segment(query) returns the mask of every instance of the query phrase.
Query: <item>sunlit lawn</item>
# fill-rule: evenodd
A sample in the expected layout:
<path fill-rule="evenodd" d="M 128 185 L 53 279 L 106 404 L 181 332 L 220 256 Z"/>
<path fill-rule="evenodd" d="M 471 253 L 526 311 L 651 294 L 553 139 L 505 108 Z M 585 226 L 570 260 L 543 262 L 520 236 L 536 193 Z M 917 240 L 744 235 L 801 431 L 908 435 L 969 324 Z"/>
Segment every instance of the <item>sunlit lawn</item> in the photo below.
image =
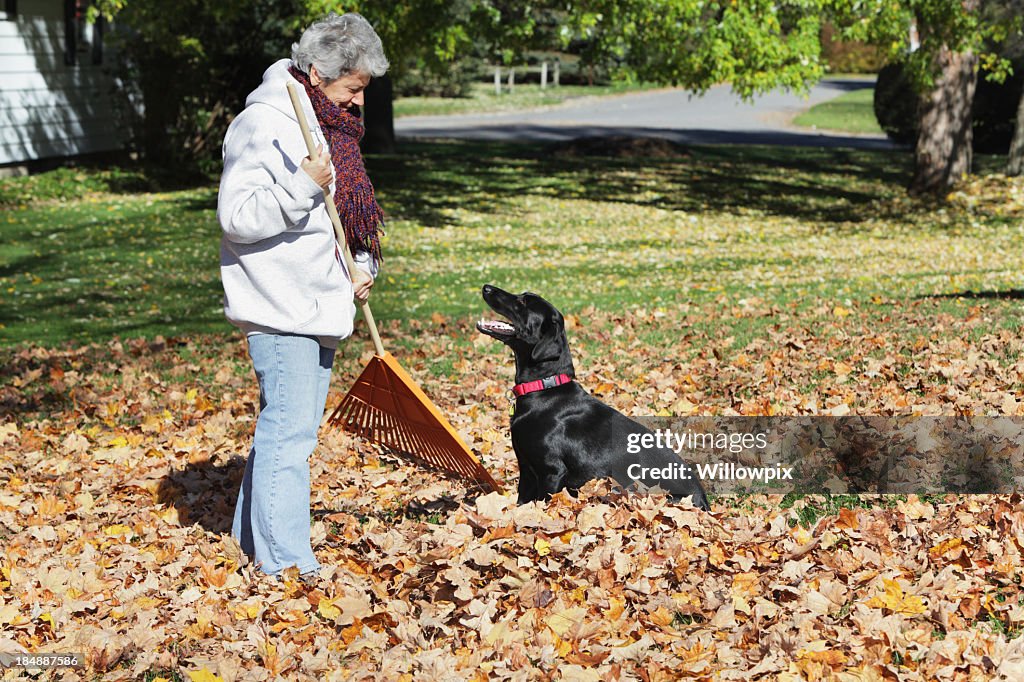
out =
<path fill-rule="evenodd" d="M 394 101 L 394 113 L 396 117 L 420 115 L 433 115 L 437 116 L 455 114 L 488 113 L 554 106 L 583 97 L 606 97 L 639 90 L 650 89 L 657 86 L 646 84 L 616 83 L 605 85 L 563 85 L 555 86 L 551 83 L 542 88 L 539 83 L 517 84 L 510 90 L 504 80 L 498 93 L 492 83 L 472 83 L 468 95 L 461 97 L 400 97 Z"/>
<path fill-rule="evenodd" d="M 873 106 L 874 88 L 864 88 L 845 93 L 831 100 L 818 104 L 796 117 L 793 121 L 794 125 L 824 130 L 839 131 L 860 134 L 882 134 L 883 132 L 876 119 Z"/>
<path fill-rule="evenodd" d="M 479 287 L 488 281 L 512 290 L 529 289 L 548 297 L 568 314 L 592 306 L 605 311 L 660 310 L 671 316 L 689 307 L 722 309 L 754 297 L 790 310 L 810 326 L 823 309 L 864 306 L 883 328 L 891 312 L 926 301 L 959 316 L 980 303 L 991 308 L 997 326 L 1019 326 L 1021 221 L 998 212 L 969 211 L 963 201 L 947 207 L 905 199 L 909 159 L 905 153 L 725 146 L 694 148 L 682 157 L 654 159 L 564 158 L 525 146 L 451 142 L 404 144 L 400 155 L 371 158 L 368 165 L 388 217 L 384 270 L 371 302 L 379 321 L 400 327 L 438 315 L 469 320 L 482 314 Z M 147 178 L 131 172 L 64 171 L 1 182 L 0 342 L 7 344 L 81 342 L 119 336 L 172 336 L 231 331 L 222 318 L 214 184 L 173 191 L 143 192 Z M 773 321 L 762 317 L 702 316 L 700 324 L 742 345 Z M 646 330 L 652 344 L 678 333 L 670 326 Z M 415 346 L 415 335 L 397 334 L 391 343 Z M 915 333 L 894 323 L 893 334 Z"/>

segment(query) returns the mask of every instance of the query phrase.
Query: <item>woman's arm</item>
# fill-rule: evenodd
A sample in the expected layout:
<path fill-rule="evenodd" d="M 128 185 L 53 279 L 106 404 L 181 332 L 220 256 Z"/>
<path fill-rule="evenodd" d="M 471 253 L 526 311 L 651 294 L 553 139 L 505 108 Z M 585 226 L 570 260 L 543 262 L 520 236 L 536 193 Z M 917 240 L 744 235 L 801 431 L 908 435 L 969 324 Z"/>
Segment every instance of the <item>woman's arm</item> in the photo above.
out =
<path fill-rule="evenodd" d="M 252 243 L 275 236 L 293 227 L 309 215 L 318 200 L 322 200 L 322 189 L 299 165 L 287 157 L 278 140 L 271 131 L 259 129 L 248 120 L 240 120 L 229 130 L 224 143 L 224 165 L 218 201 L 218 219 L 227 238 L 240 243 Z M 275 177 L 271 168 L 280 169 Z"/>

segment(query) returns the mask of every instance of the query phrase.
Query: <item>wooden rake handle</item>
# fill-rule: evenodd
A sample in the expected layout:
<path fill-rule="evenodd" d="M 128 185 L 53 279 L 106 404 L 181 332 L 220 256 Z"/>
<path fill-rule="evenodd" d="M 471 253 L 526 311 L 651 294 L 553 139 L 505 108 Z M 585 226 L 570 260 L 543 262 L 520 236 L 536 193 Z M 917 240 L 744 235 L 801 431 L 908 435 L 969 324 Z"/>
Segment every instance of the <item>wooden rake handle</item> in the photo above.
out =
<path fill-rule="evenodd" d="M 333 199 L 328 190 L 324 188 L 323 192 L 325 202 L 344 261 L 347 270 L 351 279 L 356 267 L 347 243 L 339 215 Z M 287 88 L 310 158 L 316 158 L 316 150 L 297 90 L 292 82 L 287 82 Z M 386 354 L 368 302 L 360 303 L 360 308 L 367 323 L 376 353 L 379 357 Z"/>

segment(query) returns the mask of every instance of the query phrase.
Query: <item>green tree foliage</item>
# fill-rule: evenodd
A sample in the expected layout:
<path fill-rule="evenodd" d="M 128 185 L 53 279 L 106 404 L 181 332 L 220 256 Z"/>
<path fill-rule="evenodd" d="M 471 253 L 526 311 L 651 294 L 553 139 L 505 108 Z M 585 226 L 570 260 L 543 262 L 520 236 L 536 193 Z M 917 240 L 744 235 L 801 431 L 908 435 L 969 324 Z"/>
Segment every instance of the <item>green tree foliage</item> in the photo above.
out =
<path fill-rule="evenodd" d="M 215 164 L 225 128 L 269 64 L 290 54 L 290 47 L 309 23 L 329 12 L 360 12 L 379 32 L 392 65 L 389 74 L 398 93 L 428 89 L 441 94 L 456 95 L 474 74 L 470 57 L 511 62 L 536 43 L 538 17 L 552 25 L 547 9 L 510 0 L 411 0 L 399 3 L 388 0 L 238 0 L 230 3 L 216 0 L 97 0 L 90 8 L 92 19 L 101 14 L 117 21 L 121 73 L 134 101 L 143 103 L 144 117 L 136 122 L 137 142 L 148 160 L 157 164 L 191 167 Z"/>
<path fill-rule="evenodd" d="M 971 167 L 971 109 L 978 66 L 992 79 L 1003 79 L 1009 71 L 1009 62 L 995 49 L 1021 26 L 1020 12 L 1006 11 L 1011 0 L 877 0 L 707 0 L 581 0 L 563 2 L 562 7 L 572 19 L 572 29 L 590 42 L 585 60 L 616 60 L 620 67 L 643 79 L 683 86 L 701 92 L 714 84 L 726 82 L 745 97 L 781 86 L 801 93 L 823 75 L 820 31 L 827 22 L 836 27 L 843 38 L 879 46 L 892 60 L 903 62 L 920 104 L 921 133 L 916 142 L 916 174 L 911 188 L 919 192 L 942 192 Z M 916 27 L 920 45 L 911 46 L 911 27 Z"/>
<path fill-rule="evenodd" d="M 367 18 L 381 37 L 391 62 L 390 74 L 399 95 L 424 92 L 424 83 L 433 83 L 438 94 L 460 95 L 469 78 L 475 77 L 479 61 L 513 63 L 520 59 L 525 51 L 557 44 L 557 37 L 552 30 L 551 10 L 542 4 L 509 0 L 412 0 L 400 3 L 389 0 L 305 0 L 306 8 L 302 23 L 308 23 L 329 12 L 358 12 Z"/>
<path fill-rule="evenodd" d="M 398 94 L 426 77 L 457 84 L 443 91 L 455 95 L 458 79 L 469 77 L 468 58 L 513 62 L 529 50 L 577 45 L 584 66 L 608 66 L 627 77 L 677 85 L 701 92 L 726 81 L 744 98 L 782 86 L 801 93 L 823 76 L 821 27 L 830 22 L 843 38 L 879 46 L 891 59 L 903 62 L 921 102 L 922 132 L 916 142 L 917 172 L 913 186 L 919 191 L 940 192 L 970 168 L 970 114 L 977 69 L 982 68 L 989 78 L 1004 78 L 1010 65 L 996 47 L 1020 30 L 1021 18 L 1012 0 L 603 0 L 411 0 L 399 3 L 389 0 L 242 0 L 230 3 L 201 0 L 99 0 L 94 11 L 113 15 L 130 28 L 124 51 L 147 109 L 143 138 L 148 156 L 156 160 L 211 155 L 211 144 L 268 63 L 287 54 L 289 44 L 309 21 L 329 11 L 359 11 L 371 21 L 385 42 Z M 916 27 L 920 45 L 912 50 L 911 27 Z"/>
<path fill-rule="evenodd" d="M 132 100 L 143 104 L 144 116 L 135 122 L 136 141 L 150 163 L 187 170 L 208 167 L 220 158 L 220 144 L 228 122 L 244 105 L 245 96 L 259 83 L 262 73 L 271 62 L 288 54 L 304 9 L 303 0 L 249 0 L 225 3 L 218 0 L 106 0 L 93 6 L 93 16 L 100 13 L 116 18 L 119 28 L 112 37 L 117 47 L 118 68 Z"/>
<path fill-rule="evenodd" d="M 897 3 L 886 0 L 833 0 L 833 12 L 844 27 L 846 37 L 867 41 L 885 48 L 893 61 L 901 62 L 918 100 L 919 131 L 915 144 L 915 174 L 910 186 L 913 192 L 941 194 L 972 169 L 972 111 L 979 69 L 990 80 L 1002 82 L 1011 71 L 1010 61 L 998 50 L 1010 36 L 1019 33 L 1022 24 L 1019 13 L 1010 11 L 1006 0 L 909 0 Z M 911 35 L 916 37 L 917 45 L 911 44 Z"/>
<path fill-rule="evenodd" d="M 304 0 L 305 5 L 296 37 L 306 25 L 330 12 L 340 13 L 357 12 L 366 17 L 380 36 L 391 64 L 389 75 L 400 93 L 404 82 L 426 78 L 440 81 L 442 75 L 451 76 L 453 70 L 459 70 L 458 57 L 468 51 L 472 41 L 466 26 L 476 3 L 471 0 L 420 0 L 398 3 L 381 0 Z"/>
<path fill-rule="evenodd" d="M 656 82 L 664 82 L 702 92 L 717 83 L 729 82 L 735 91 L 746 97 L 781 86 L 802 92 L 823 75 L 820 34 L 824 0 L 749 0 L 745 2 L 714 0 L 695 2 L 688 0 L 581 0 L 560 4 L 569 22 L 563 38 L 579 35 L 587 42 L 587 48 L 581 56 L 585 63 L 613 62 L 633 77 Z"/>
<path fill-rule="evenodd" d="M 1021 28 L 1020 18 L 1001 11 L 1006 2 L 991 0 L 980 2 L 976 0 L 904 0 L 898 3 L 887 0 L 830 0 L 830 12 L 842 29 L 842 37 L 876 45 L 887 52 L 890 61 L 900 62 L 920 93 L 924 93 L 933 86 L 942 66 L 937 57 L 942 53 L 973 53 L 979 56 L 980 65 L 992 80 L 1000 81 L 1009 73 L 1010 63 L 999 51 L 998 47 Z M 911 44 L 911 35 L 916 35 L 917 46 Z"/>

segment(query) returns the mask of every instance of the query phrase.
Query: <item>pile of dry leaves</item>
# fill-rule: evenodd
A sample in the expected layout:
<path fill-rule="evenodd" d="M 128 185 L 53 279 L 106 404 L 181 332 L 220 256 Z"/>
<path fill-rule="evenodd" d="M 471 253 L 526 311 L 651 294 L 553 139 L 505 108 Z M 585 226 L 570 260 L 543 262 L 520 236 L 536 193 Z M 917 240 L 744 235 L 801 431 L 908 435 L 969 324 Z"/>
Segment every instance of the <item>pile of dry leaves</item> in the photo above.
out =
<path fill-rule="evenodd" d="M 327 569 L 319 586 L 262 577 L 229 537 L 230 517 L 257 408 L 257 394 L 240 340 L 206 337 L 162 342 L 135 341 L 60 350 L 24 349 L 7 354 L 0 395 L 0 651 L 84 653 L 88 667 L 54 673 L 57 679 L 203 680 L 326 679 L 433 680 L 537 679 L 566 680 L 778 679 L 783 680 L 1024 680 L 1023 510 L 1018 496 L 887 499 L 868 509 L 844 509 L 808 528 L 797 522 L 802 502 L 783 510 L 777 497 L 718 498 L 710 515 L 662 499 L 613 495 L 604 483 L 590 484 L 577 499 L 561 494 L 549 502 L 515 506 L 514 497 L 465 489 L 463 483 L 410 467 L 341 432 L 326 431 L 313 461 L 314 549 Z M 572 330 L 582 385 L 628 413 L 785 414 L 1019 412 L 1020 341 L 1007 333 L 969 335 L 977 321 L 921 317 L 922 339 L 886 344 L 848 308 L 831 332 L 778 326 L 739 349 L 684 330 L 669 355 L 637 340 L 654 313 L 614 317 L 593 311 Z M 512 376 L 508 357 L 485 341 L 453 348 L 452 335 L 472 335 L 468 322 L 446 322 L 417 330 L 417 351 L 399 358 L 496 474 L 514 490 L 517 473 L 508 437 L 505 395 Z M 332 406 L 364 364 L 352 355 L 339 359 Z M 452 353 L 454 375 L 440 380 L 424 371 L 425 357 Z M 766 305 L 738 306 L 732 314 L 779 315 Z M 927 334 L 936 324 L 963 329 L 961 334 Z"/>

